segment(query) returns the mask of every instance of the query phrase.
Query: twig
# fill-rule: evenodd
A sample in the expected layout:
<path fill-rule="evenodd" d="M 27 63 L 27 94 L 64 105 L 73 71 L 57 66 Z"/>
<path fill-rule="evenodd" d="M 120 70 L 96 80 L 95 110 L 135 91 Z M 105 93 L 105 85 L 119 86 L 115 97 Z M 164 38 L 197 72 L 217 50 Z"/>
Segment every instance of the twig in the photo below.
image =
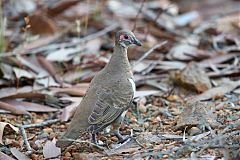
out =
<path fill-rule="evenodd" d="M 146 0 L 142 0 L 141 5 L 135 18 L 134 26 L 133 27 L 132 32 L 134 32 L 136 28 L 137 19 L 140 14 L 142 11 L 144 4 Z"/>
<path fill-rule="evenodd" d="M 139 60 L 136 60 L 138 61 L 134 63 L 134 67 L 135 66 L 138 64 L 149 55 L 156 49 L 161 47 L 167 43 L 167 41 L 164 41 L 162 42 L 158 44 L 157 44 L 151 48 L 145 53 L 144 54 Z"/>
<path fill-rule="evenodd" d="M 21 132 L 23 139 L 24 143 L 26 146 L 27 150 L 27 154 L 31 154 L 32 153 L 32 149 L 28 141 L 27 135 L 24 127 L 22 126 L 18 126 Z"/>
<path fill-rule="evenodd" d="M 49 120 L 41 122 L 42 123 L 38 123 L 32 124 L 22 125 L 22 127 L 26 129 L 27 128 L 41 127 L 52 124 L 59 122 L 60 122 L 60 119 L 52 119 L 54 120 Z"/>
<path fill-rule="evenodd" d="M 42 127 L 47 125 L 56 123 L 60 121 L 60 119 L 52 119 L 54 120 L 50 120 L 39 123 L 33 124 L 24 125 L 16 124 L 16 126 L 20 129 L 23 139 L 24 143 L 26 146 L 27 150 L 27 154 L 30 155 L 32 153 L 32 149 L 28 141 L 27 135 L 25 129 L 28 128 L 38 127 Z"/>

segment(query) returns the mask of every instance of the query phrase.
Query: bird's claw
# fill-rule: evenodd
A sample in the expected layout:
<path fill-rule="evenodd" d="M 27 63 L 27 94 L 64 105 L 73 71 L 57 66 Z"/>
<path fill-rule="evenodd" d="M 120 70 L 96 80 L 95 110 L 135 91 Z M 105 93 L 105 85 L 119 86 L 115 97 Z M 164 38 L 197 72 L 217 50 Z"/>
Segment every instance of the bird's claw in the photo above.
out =
<path fill-rule="evenodd" d="M 120 144 L 121 142 L 121 144 L 126 142 L 127 141 L 132 137 L 128 135 L 124 136 L 119 133 L 119 131 L 115 131 L 113 134 L 118 138 L 117 144 Z"/>

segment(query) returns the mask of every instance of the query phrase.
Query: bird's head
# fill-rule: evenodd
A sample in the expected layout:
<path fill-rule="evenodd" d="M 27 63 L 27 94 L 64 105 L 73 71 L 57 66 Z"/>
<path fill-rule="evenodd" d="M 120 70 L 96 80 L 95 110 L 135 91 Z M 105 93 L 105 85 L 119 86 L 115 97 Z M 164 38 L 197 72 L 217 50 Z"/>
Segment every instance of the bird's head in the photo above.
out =
<path fill-rule="evenodd" d="M 142 44 L 131 31 L 125 30 L 121 30 L 117 32 L 115 36 L 115 43 L 120 45 L 125 48 L 127 48 L 131 45 L 134 44 L 139 46 L 143 45 Z"/>

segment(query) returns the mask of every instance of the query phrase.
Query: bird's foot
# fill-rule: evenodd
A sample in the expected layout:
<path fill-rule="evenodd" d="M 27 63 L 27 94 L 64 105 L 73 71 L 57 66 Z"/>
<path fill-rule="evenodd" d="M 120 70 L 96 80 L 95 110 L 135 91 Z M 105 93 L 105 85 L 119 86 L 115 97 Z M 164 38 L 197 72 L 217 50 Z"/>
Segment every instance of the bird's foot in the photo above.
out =
<path fill-rule="evenodd" d="M 105 146 L 107 145 L 103 143 L 100 143 L 97 141 L 96 134 L 92 134 L 92 137 L 91 142 L 97 146 L 97 147 L 101 148 Z"/>
<path fill-rule="evenodd" d="M 114 131 L 113 133 L 118 139 L 117 143 L 119 144 L 122 143 L 120 144 L 127 142 L 129 139 L 130 141 L 131 136 L 128 135 L 124 136 L 119 133 L 119 131 Z"/>

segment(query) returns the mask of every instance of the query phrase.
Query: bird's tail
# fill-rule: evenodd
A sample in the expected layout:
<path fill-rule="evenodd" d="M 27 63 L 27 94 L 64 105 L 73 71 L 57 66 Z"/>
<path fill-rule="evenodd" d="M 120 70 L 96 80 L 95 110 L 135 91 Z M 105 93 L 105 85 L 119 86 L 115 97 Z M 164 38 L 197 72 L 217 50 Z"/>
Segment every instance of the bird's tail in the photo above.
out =
<path fill-rule="evenodd" d="M 67 147 L 71 145 L 74 141 L 75 140 L 82 134 L 82 132 L 78 130 L 73 129 L 70 127 L 58 141 L 57 140 L 56 146 L 62 149 L 63 150 Z"/>

